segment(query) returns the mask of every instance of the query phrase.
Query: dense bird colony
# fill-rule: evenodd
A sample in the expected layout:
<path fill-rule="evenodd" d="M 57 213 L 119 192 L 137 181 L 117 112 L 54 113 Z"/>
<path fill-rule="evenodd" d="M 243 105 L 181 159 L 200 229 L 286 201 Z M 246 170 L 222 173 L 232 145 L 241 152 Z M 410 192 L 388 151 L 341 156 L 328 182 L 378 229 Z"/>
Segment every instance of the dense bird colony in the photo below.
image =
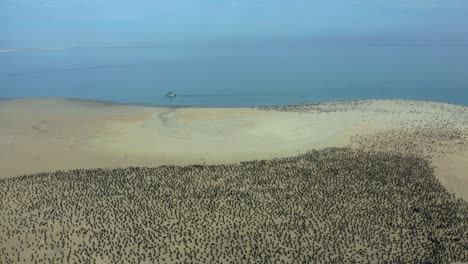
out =
<path fill-rule="evenodd" d="M 369 112 L 370 109 L 380 114 L 394 114 L 406 110 L 414 114 L 425 114 L 430 113 L 430 117 L 431 119 L 442 113 L 449 113 L 455 119 L 464 119 L 465 123 L 468 122 L 468 108 L 464 106 L 436 102 L 408 100 L 379 100 L 369 99 L 371 100 L 339 101 L 324 102 L 309 104 L 288 105 L 270 106 L 266 106 L 258 107 L 259 110 L 268 110 L 284 112 L 322 113 L 347 112 Z"/>
<path fill-rule="evenodd" d="M 287 105 L 271 106 L 262 106 L 257 109 L 264 110 L 268 110 L 284 112 L 295 112 L 318 113 L 343 112 L 356 111 L 362 111 L 366 107 L 372 104 L 372 100 L 357 100 L 355 101 L 349 100 L 345 101 L 340 101 L 324 102 L 308 104 Z"/>
<path fill-rule="evenodd" d="M 351 138 L 353 145 L 358 148 L 375 151 L 398 152 L 398 153 L 416 155 L 427 158 L 434 156 L 440 156 L 452 153 L 466 149 L 468 145 L 468 131 L 464 129 L 433 127 L 428 126 L 426 127 L 414 127 L 401 129 L 391 129 L 367 135 L 357 135 Z"/>
<path fill-rule="evenodd" d="M 458 261 L 468 261 L 468 203 L 449 194 L 434 176 L 428 161 L 416 156 L 396 153 L 356 150 L 348 148 L 329 148 L 294 157 L 227 165 L 164 166 L 152 168 L 103 169 L 50 172 L 0 180 L 0 263 L 274 263 L 448 263 Z"/>
<path fill-rule="evenodd" d="M 457 152 L 468 148 L 468 107 L 441 103 L 405 100 L 392 100 L 388 106 L 379 104 L 380 100 L 365 100 L 361 101 L 346 101 L 326 102 L 314 104 L 262 107 L 258 109 L 286 112 L 297 112 L 319 114 L 324 114 L 344 112 L 357 114 L 359 122 L 366 123 L 376 122 L 386 116 L 391 128 L 385 127 L 377 131 L 373 131 L 367 134 L 354 135 L 351 139 L 351 147 L 373 151 L 395 152 L 405 154 L 415 155 L 427 158 Z M 402 119 L 398 118 L 394 119 L 395 116 L 405 116 Z"/>

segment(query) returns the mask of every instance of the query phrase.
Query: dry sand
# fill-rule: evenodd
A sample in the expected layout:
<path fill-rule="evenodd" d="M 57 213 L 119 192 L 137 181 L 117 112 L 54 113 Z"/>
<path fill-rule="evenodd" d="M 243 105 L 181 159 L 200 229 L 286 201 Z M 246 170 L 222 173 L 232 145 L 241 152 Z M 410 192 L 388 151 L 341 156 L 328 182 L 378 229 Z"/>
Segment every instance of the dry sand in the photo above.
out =
<path fill-rule="evenodd" d="M 290 156 L 316 148 L 340 146 L 363 147 L 352 140 L 358 136 L 371 138 L 380 132 L 387 141 L 364 140 L 384 150 L 399 149 L 415 142 L 414 150 L 427 149 L 426 153 L 433 161 L 437 176 L 449 190 L 468 201 L 468 148 L 462 141 L 468 134 L 468 107 L 440 103 L 394 100 L 377 100 L 327 103 L 305 107 L 293 107 L 274 110 L 242 108 L 168 108 L 133 106 L 87 101 L 60 99 L 16 99 L 0 101 L 0 178 L 12 177 L 28 173 L 82 168 L 144 166 L 155 166 L 165 164 L 217 164 Z M 461 131 L 461 136 L 451 137 L 454 130 Z M 398 132 L 412 129 L 411 135 Z M 434 131 L 429 136 L 420 131 Z M 404 139 L 394 135 L 403 135 Z"/>

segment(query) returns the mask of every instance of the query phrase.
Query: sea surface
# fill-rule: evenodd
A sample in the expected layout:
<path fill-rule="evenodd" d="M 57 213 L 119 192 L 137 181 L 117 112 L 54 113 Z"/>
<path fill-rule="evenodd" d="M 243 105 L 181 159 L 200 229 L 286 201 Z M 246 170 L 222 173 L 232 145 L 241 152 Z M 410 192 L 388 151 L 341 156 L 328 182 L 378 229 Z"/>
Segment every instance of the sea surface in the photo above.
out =
<path fill-rule="evenodd" d="M 35 97 L 55 97 L 89 99 L 122 103 L 167 106 L 242 107 L 248 106 L 279 105 L 336 100 L 380 98 L 397 98 L 438 101 L 468 105 L 468 46 L 462 46 L 313 46 L 301 47 L 119 47 L 97 48 L 76 48 L 60 50 L 23 51 L 0 54 L 0 98 Z M 178 96 L 172 99 L 164 96 L 167 91 L 174 91 Z"/>

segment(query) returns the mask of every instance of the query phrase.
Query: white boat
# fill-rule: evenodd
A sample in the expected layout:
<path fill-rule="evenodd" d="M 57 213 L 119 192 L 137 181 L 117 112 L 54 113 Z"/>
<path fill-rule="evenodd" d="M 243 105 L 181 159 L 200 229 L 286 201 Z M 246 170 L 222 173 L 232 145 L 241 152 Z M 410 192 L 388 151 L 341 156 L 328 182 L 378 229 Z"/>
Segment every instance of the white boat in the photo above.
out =
<path fill-rule="evenodd" d="M 167 92 L 165 96 L 168 97 L 172 97 L 172 98 L 176 97 L 176 94 L 172 92 Z"/>

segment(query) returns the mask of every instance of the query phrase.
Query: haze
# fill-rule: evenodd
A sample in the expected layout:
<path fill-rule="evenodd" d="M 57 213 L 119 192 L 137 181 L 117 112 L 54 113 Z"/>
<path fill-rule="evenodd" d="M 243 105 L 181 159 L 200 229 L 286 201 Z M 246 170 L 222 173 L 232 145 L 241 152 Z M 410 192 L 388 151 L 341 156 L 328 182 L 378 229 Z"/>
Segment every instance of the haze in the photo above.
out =
<path fill-rule="evenodd" d="M 268 46 L 275 45 L 323 43 L 337 44 L 440 45 L 466 45 L 468 37 L 468 2 L 460 0 L 405 0 L 391 1 L 377 0 L 294 1 L 272 0 L 223 0 L 219 1 L 197 0 L 172 1 L 74 0 L 62 1 L 0 0 L 0 50 L 11 51 L 28 48 L 39 49 L 57 49 L 79 47 L 103 47 L 175 45 L 259 45 Z"/>

